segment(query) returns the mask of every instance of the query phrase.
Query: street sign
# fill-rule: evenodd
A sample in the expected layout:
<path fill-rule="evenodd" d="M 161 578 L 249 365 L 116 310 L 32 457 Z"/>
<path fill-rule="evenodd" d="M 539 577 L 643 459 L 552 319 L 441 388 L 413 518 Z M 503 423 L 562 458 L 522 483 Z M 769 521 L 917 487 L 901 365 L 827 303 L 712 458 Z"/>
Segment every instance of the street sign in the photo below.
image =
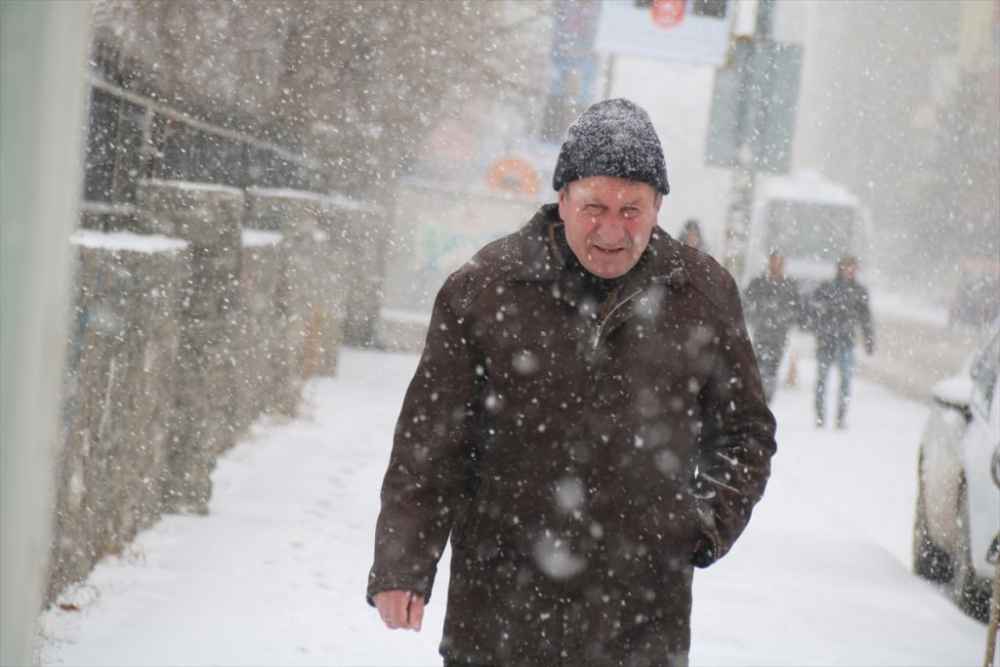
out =
<path fill-rule="evenodd" d="M 602 0 L 595 47 L 607 53 L 719 66 L 724 62 L 728 46 L 734 8 L 732 0 Z"/>
<path fill-rule="evenodd" d="M 775 41 L 767 38 L 743 37 L 734 41 L 730 65 L 717 71 L 707 138 L 705 161 L 708 166 L 733 167 L 741 166 L 753 172 L 787 173 L 790 168 L 803 52 L 802 45 Z"/>

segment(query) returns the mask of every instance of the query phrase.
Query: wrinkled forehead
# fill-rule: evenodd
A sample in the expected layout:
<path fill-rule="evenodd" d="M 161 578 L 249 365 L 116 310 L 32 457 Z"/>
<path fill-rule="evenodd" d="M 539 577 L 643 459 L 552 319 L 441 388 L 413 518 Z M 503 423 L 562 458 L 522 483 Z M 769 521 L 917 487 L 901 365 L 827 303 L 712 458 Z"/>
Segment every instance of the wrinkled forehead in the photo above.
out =
<path fill-rule="evenodd" d="M 655 188 L 646 183 L 608 176 L 596 176 L 576 180 L 567 184 L 567 189 L 573 201 L 597 202 L 609 205 L 623 205 L 627 204 L 636 205 L 653 203 L 659 195 Z"/>

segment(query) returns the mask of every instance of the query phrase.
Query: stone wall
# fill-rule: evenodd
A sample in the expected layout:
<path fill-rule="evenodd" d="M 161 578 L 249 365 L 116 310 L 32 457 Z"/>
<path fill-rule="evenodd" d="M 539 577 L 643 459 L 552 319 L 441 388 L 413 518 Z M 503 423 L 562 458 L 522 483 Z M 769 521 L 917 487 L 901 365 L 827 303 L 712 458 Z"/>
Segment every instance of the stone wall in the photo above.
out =
<path fill-rule="evenodd" d="M 241 358 L 238 368 L 237 432 L 244 432 L 262 411 L 293 416 L 298 400 L 298 381 L 291 382 L 292 355 L 284 344 L 287 316 L 280 307 L 282 289 L 289 288 L 283 276 L 287 260 L 287 248 L 282 245 L 283 238 L 280 232 L 243 229 L 243 252 L 240 277 L 241 299 L 246 315 L 243 322 Z"/>
<path fill-rule="evenodd" d="M 295 416 L 304 382 L 311 376 L 335 374 L 349 295 L 353 252 L 347 228 L 363 209 L 345 200 L 293 191 L 248 190 L 166 181 L 142 181 L 132 232 L 104 233 L 82 230 L 73 238 L 74 312 L 67 348 L 62 439 L 48 598 L 52 602 L 67 585 L 84 579 L 102 556 L 120 552 L 140 530 L 155 523 L 163 513 L 206 514 L 209 510 L 212 472 L 219 455 L 236 442 L 263 412 Z"/>
<path fill-rule="evenodd" d="M 283 289 L 282 309 L 289 313 L 287 346 L 299 351 L 303 366 L 299 370 L 305 377 L 316 372 L 333 375 L 336 371 L 337 352 L 344 336 L 366 325 L 354 325 L 355 320 L 372 318 L 377 310 L 378 289 L 371 281 L 379 272 L 366 229 L 377 229 L 381 217 L 376 209 L 344 198 L 305 193 L 293 190 L 252 188 L 248 190 L 247 225 L 251 229 L 280 231 L 291 256 L 296 257 L 285 277 L 287 283 L 296 289 Z M 364 342 L 353 338 L 352 343 Z"/>
<path fill-rule="evenodd" d="M 165 511 L 189 514 L 207 514 L 211 490 L 210 475 L 216 456 L 235 442 L 235 414 L 239 396 L 236 380 L 240 330 L 245 316 L 239 282 L 242 253 L 241 236 L 244 202 L 243 192 L 233 188 L 160 181 L 143 181 L 138 188 L 138 232 L 148 234 L 160 233 L 186 241 L 183 257 L 185 277 L 176 311 L 179 327 L 178 353 L 175 359 L 176 390 L 173 395 L 173 416 L 163 479 L 162 501 Z"/>
<path fill-rule="evenodd" d="M 119 552 L 139 530 L 152 524 L 160 515 L 164 472 L 175 416 L 172 404 L 178 371 L 175 362 L 180 343 L 180 325 L 175 313 L 185 278 L 184 241 L 162 237 L 147 239 L 134 234 L 81 232 L 73 243 L 74 263 L 73 317 L 69 330 L 63 400 L 63 438 L 57 485 L 57 507 L 51 563 L 50 591 L 84 578 L 102 554 Z"/>

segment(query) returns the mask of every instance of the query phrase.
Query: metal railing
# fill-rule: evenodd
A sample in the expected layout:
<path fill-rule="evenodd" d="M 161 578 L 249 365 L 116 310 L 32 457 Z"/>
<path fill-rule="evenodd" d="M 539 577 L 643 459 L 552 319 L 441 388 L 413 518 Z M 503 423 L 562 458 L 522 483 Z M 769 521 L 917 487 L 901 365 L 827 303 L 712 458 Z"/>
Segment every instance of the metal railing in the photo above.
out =
<path fill-rule="evenodd" d="M 106 231 L 129 229 L 134 223 L 137 182 L 143 179 L 175 180 L 226 185 L 245 189 L 250 187 L 281 188 L 323 192 L 327 178 L 320 163 L 315 157 L 254 135 L 241 128 L 236 129 L 202 119 L 155 98 L 150 84 L 133 85 L 140 75 L 129 73 L 131 90 L 114 82 L 124 77 L 105 45 L 95 45 L 96 56 L 88 80 L 90 96 L 80 227 Z"/>

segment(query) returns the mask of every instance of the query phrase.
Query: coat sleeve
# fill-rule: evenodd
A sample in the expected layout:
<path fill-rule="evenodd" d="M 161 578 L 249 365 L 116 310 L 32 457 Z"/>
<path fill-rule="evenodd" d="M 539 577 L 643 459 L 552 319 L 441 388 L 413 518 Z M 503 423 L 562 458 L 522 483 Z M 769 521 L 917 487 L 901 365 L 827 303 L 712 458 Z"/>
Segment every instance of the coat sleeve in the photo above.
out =
<path fill-rule="evenodd" d="M 699 396 L 702 413 L 702 427 L 699 439 L 697 472 L 692 491 L 699 507 L 704 537 L 692 560 L 696 566 L 705 567 L 726 554 L 747 525 L 753 508 L 762 496 L 770 473 L 770 460 L 776 450 L 774 417 L 767 405 L 735 285 L 730 278 L 723 284 L 719 353 L 711 376 Z"/>
<path fill-rule="evenodd" d="M 828 307 L 826 294 L 828 285 L 824 283 L 817 287 L 810 293 L 802 295 L 799 308 L 800 326 L 804 331 L 813 334 L 819 334 L 824 327 L 825 314 Z"/>
<path fill-rule="evenodd" d="M 429 600 L 438 563 L 456 516 L 473 490 L 474 474 L 471 426 L 478 387 L 475 357 L 471 343 L 463 334 L 462 320 L 448 295 L 453 290 L 454 280 L 450 279 L 436 299 L 423 353 L 405 396 L 396 427 L 391 455 L 381 490 L 381 509 L 376 526 L 374 560 L 368 579 L 367 596 L 370 604 L 372 595 L 384 590 L 401 589 L 423 595 Z"/>
<path fill-rule="evenodd" d="M 868 295 L 867 291 L 862 289 L 860 292 L 861 296 L 859 299 L 860 318 L 865 349 L 868 354 L 873 354 L 875 346 L 875 335 L 873 322 Z"/>

